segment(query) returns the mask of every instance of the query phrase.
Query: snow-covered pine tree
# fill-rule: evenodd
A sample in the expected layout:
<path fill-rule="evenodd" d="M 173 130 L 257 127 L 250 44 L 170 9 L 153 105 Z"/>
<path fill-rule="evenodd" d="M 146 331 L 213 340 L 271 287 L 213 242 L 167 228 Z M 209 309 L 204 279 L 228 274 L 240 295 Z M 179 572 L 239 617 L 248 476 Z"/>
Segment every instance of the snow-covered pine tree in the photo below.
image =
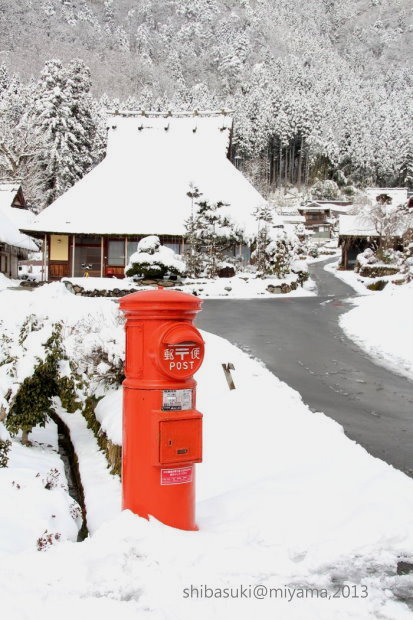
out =
<path fill-rule="evenodd" d="M 43 206 L 47 206 L 52 202 L 66 189 L 70 186 L 73 175 L 73 166 L 72 153 L 75 147 L 75 136 L 71 133 L 70 120 L 71 110 L 66 91 L 66 75 L 61 61 L 55 59 L 47 62 L 41 74 L 38 86 L 38 90 L 32 120 L 34 129 L 39 136 L 45 137 L 47 148 L 40 157 L 43 175 L 42 186 L 44 194 L 44 201 Z"/>
<path fill-rule="evenodd" d="M 252 254 L 251 258 L 257 265 L 257 270 L 260 275 L 274 275 L 279 278 L 283 278 L 292 270 L 291 267 L 294 260 L 299 251 L 300 243 L 297 236 L 292 233 L 287 233 L 283 228 L 273 227 L 267 229 L 266 237 L 262 241 L 259 256 L 257 251 L 258 245 Z"/>
<path fill-rule="evenodd" d="M 194 250 L 192 272 L 196 278 L 201 275 L 210 278 L 216 277 L 223 264 L 231 260 L 231 250 L 238 244 L 242 243 L 243 239 L 242 233 L 222 211 L 226 204 L 220 201 L 212 203 L 205 200 L 196 202 L 196 212 L 192 221 L 188 219 L 185 223 L 188 234 L 193 228 L 193 244 Z"/>
<path fill-rule="evenodd" d="M 185 258 L 188 276 L 193 278 L 198 276 L 199 268 L 199 258 L 196 252 L 194 231 L 195 233 L 195 224 L 194 201 L 199 199 L 203 193 L 195 186 L 191 182 L 187 195 L 191 201 L 191 212 L 190 216 L 186 222 L 186 230 L 185 241 L 188 249 L 185 252 Z"/>
<path fill-rule="evenodd" d="M 10 78 L 9 74 L 8 69 L 5 63 L 0 64 L 0 97 L 2 97 L 4 93 L 8 88 L 10 84 Z"/>
<path fill-rule="evenodd" d="M 81 171 L 81 176 L 88 172 L 95 162 L 93 156 L 96 133 L 96 119 L 93 113 L 94 109 L 93 103 L 90 93 L 91 83 L 90 70 L 81 59 L 73 59 L 68 65 L 66 71 L 66 85 L 71 111 L 71 121 L 73 133 L 75 132 L 77 140 L 77 148 L 74 153 L 73 157 L 77 166 Z"/>
<path fill-rule="evenodd" d="M 4 177 L 16 178 L 23 183 L 25 195 L 31 204 L 37 204 L 39 196 L 37 190 L 41 175 L 40 167 L 38 161 L 39 155 L 42 151 L 42 136 L 35 136 L 32 126 L 29 120 L 27 111 L 33 100 L 33 83 L 27 85 L 20 83 L 17 77 L 13 77 L 0 99 L 0 175 Z"/>
<path fill-rule="evenodd" d="M 267 258 L 268 272 L 275 275 L 280 278 L 285 277 L 291 270 L 291 266 L 295 256 L 295 246 L 297 242 L 295 235 L 288 234 L 283 230 L 278 228 L 271 231 L 271 240 L 265 249 L 265 254 Z"/>
<path fill-rule="evenodd" d="M 42 187 L 44 194 L 44 206 L 48 205 L 83 176 L 90 169 L 92 162 L 91 153 L 95 131 L 91 110 L 91 102 L 88 96 L 90 85 L 89 71 L 82 61 L 73 60 L 65 70 L 60 60 L 55 59 L 47 62 L 41 74 L 37 89 L 36 100 L 31 120 L 36 133 L 45 141 L 46 147 L 40 159 L 43 174 Z"/>
<path fill-rule="evenodd" d="M 273 214 L 271 209 L 268 205 L 264 205 L 255 210 L 254 215 L 257 221 L 258 229 L 255 245 L 254 256 L 254 261 L 257 271 L 262 274 L 267 274 L 268 261 L 266 251 L 267 246 L 270 242 L 269 226 L 273 221 Z"/>

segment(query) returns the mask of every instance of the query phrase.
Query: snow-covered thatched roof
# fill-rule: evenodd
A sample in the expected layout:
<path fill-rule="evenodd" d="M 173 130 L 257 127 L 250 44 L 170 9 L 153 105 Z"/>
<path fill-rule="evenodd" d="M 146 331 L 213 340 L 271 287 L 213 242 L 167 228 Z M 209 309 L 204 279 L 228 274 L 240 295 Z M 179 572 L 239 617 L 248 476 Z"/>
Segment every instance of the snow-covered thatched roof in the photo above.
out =
<path fill-rule="evenodd" d="M 0 182 L 0 242 L 20 248 L 32 251 L 38 251 L 38 248 L 31 238 L 25 234 L 22 234 L 19 229 L 30 225 L 33 219 L 33 214 L 26 209 L 12 207 L 20 188 L 20 183 Z"/>
<path fill-rule="evenodd" d="M 249 234 L 256 232 L 257 224 L 252 214 L 255 208 L 265 203 L 263 198 L 227 158 L 232 121 L 228 113 L 205 115 L 185 115 L 179 116 L 127 114 L 109 117 L 109 128 L 107 154 L 103 161 L 38 216 L 30 231 L 78 234 L 146 234 L 181 235 L 185 233 L 184 222 L 191 214 L 191 200 L 186 194 L 195 186 L 202 194 L 200 200 L 229 202 L 228 215 Z"/>

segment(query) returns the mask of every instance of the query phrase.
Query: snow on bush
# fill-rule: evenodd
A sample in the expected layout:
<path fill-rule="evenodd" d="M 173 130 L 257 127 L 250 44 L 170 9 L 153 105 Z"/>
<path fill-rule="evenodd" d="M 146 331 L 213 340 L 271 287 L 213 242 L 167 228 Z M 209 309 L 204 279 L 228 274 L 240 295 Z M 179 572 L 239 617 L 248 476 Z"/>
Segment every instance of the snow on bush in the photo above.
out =
<path fill-rule="evenodd" d="M 144 238 L 139 241 L 137 251 L 130 257 L 129 262 L 125 270 L 125 275 L 128 277 L 140 276 L 144 278 L 162 278 L 168 273 L 176 275 L 183 275 L 186 269 L 185 264 L 181 257 L 175 253 L 172 249 L 161 245 L 159 237 L 153 235 Z"/>
<path fill-rule="evenodd" d="M 88 396 L 100 397 L 113 384 L 119 384 L 123 377 L 124 340 L 123 317 L 114 303 L 105 299 L 94 300 L 93 306 L 88 299 L 74 296 L 60 283 L 45 286 L 31 293 L 18 293 L 21 303 L 16 309 L 12 291 L 2 291 L 2 308 L 0 325 L 2 332 L 0 339 L 0 413 L 6 418 L 5 422 L 14 434 L 21 430 L 27 435 L 33 426 L 46 423 L 54 396 L 59 396 L 66 408 L 73 410 L 77 408 L 81 409 Z"/>
<path fill-rule="evenodd" d="M 332 180 L 317 180 L 311 188 L 310 192 L 313 199 L 319 199 L 333 200 L 337 198 L 339 194 L 339 190 L 338 186 L 336 182 Z"/>
<path fill-rule="evenodd" d="M 297 258 L 300 254 L 301 248 L 301 244 L 297 236 L 293 233 L 280 228 L 271 228 L 263 227 L 259 232 L 256 241 L 256 248 L 252 254 L 252 261 L 256 264 L 258 272 L 263 275 L 274 275 L 279 278 L 283 278 L 293 271 L 292 265 L 297 266 Z M 304 260 L 302 266 L 299 270 L 303 272 L 309 271 Z"/>
<path fill-rule="evenodd" d="M 404 278 L 406 282 L 411 282 L 413 279 L 413 242 L 410 242 L 405 249 L 403 253 L 403 257 L 400 268 L 400 273 L 403 274 Z"/>
<path fill-rule="evenodd" d="M 369 281 L 365 281 L 367 286 L 372 286 L 377 277 L 382 278 L 382 283 L 393 280 L 396 274 L 398 284 L 409 283 L 413 278 L 413 243 L 408 243 L 404 251 L 395 250 L 392 248 L 383 248 L 379 251 L 367 248 L 361 253 L 357 255 L 354 271 L 364 277 L 369 277 Z M 377 290 L 382 290 L 383 287 Z"/>
<path fill-rule="evenodd" d="M 243 242 L 243 233 L 225 213 L 226 204 L 220 201 L 213 203 L 206 201 L 199 201 L 196 205 L 196 215 L 185 222 L 187 234 L 186 241 L 189 248 L 186 253 L 186 258 L 189 277 L 196 277 L 203 276 L 209 278 L 215 278 L 228 263 L 235 270 L 237 262 L 232 249 Z"/>

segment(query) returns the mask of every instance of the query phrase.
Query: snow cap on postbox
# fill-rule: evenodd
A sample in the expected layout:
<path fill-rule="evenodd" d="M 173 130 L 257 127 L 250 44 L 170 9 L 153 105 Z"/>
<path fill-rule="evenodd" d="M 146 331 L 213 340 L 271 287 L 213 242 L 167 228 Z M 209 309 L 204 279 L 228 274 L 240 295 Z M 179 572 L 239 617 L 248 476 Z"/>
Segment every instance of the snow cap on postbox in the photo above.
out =
<path fill-rule="evenodd" d="M 193 295 L 173 290 L 167 290 L 161 286 L 156 289 L 149 290 L 133 293 L 122 297 L 119 301 L 120 309 L 124 312 L 126 316 L 133 315 L 136 317 L 156 318 L 168 318 L 189 320 L 193 320 L 201 308 L 203 301 Z"/>

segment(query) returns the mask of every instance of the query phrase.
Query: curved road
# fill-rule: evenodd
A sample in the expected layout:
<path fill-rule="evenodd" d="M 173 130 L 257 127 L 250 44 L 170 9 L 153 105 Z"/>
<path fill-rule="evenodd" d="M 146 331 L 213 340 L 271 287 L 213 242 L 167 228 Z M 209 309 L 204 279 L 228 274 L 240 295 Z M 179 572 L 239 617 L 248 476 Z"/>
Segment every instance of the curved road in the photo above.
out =
<path fill-rule="evenodd" d="M 413 477 L 413 383 L 378 365 L 355 344 L 346 337 L 338 324 L 338 316 L 352 307 L 344 301 L 355 294 L 352 288 L 323 270 L 325 262 L 314 264 L 309 268 L 318 286 L 318 297 L 260 299 L 248 300 L 206 300 L 196 323 L 199 327 L 224 337 L 252 355 L 261 359 L 274 374 L 301 393 L 303 400 L 315 411 L 322 411 L 342 425 L 347 435 L 365 447 L 371 454 L 384 460 Z"/>

